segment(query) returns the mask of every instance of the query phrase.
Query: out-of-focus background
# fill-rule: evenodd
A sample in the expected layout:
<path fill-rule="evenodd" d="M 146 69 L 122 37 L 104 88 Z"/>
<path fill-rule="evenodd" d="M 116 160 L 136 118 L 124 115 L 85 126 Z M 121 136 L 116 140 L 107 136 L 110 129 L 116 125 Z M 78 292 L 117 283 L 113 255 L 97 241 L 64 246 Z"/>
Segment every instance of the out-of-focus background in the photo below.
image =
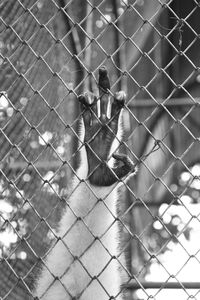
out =
<path fill-rule="evenodd" d="M 176 300 L 193 299 L 200 299 L 200 216 L 200 74 L 200 4 L 198 0 L 183 1 L 178 0 L 5 0 L 0 0 L 0 218 L 0 298 L 11 300 L 32 299 L 31 290 L 39 265 L 50 247 L 56 225 L 69 197 L 70 182 L 78 164 L 77 151 L 77 137 L 79 108 L 76 97 L 87 90 L 96 92 L 98 68 L 105 64 L 111 75 L 111 91 L 126 90 L 127 100 L 123 116 L 125 135 L 125 140 L 120 150 L 128 154 L 138 165 L 138 174 L 127 184 L 122 187 L 120 218 L 122 226 L 123 250 L 126 254 L 130 279 L 128 283 L 129 299 L 150 299 L 163 300 L 171 298 Z"/>

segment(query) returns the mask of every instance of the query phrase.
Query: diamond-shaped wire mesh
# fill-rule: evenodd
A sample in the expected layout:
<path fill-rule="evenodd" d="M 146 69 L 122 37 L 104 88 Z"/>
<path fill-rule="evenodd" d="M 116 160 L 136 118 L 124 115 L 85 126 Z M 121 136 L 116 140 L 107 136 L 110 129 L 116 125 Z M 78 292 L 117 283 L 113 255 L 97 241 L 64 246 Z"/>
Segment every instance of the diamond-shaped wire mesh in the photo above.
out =
<path fill-rule="evenodd" d="M 93 295 L 94 299 L 122 299 L 122 292 L 124 299 L 169 299 L 169 295 L 177 299 L 200 299 L 200 284 L 198 278 L 200 267 L 200 247 L 198 241 L 200 237 L 200 173 L 199 116 L 200 70 L 199 63 L 200 5 L 198 0 L 183 1 L 179 0 L 73 0 L 0 0 L 0 191 L 0 299 L 34 299 L 34 287 L 43 266 L 52 278 L 60 282 L 65 298 L 54 297 L 54 299 L 87 299 L 87 292 L 95 281 L 101 293 Z M 128 155 L 138 166 L 137 174 L 127 182 L 122 180 L 121 191 L 117 205 L 117 217 L 104 200 L 99 198 L 96 189 L 92 189 L 87 181 L 80 181 L 75 190 L 71 189 L 72 177 L 79 182 L 77 170 L 80 160 L 78 148 L 81 111 L 76 97 L 86 91 L 97 93 L 98 69 L 104 64 L 109 71 L 111 82 L 110 94 L 123 90 L 128 94 L 122 117 L 124 133 L 123 141 L 118 150 Z M 81 267 L 82 273 L 77 275 L 78 281 L 66 287 L 57 274 L 47 268 L 46 259 L 59 244 Z M 92 203 L 84 218 L 80 217 L 70 200 L 81 184 L 98 202 Z M 77 222 L 81 222 L 93 242 L 86 242 L 85 250 L 77 257 L 64 239 L 64 235 L 73 240 L 77 237 Z M 113 220 L 107 227 L 101 219 L 104 232 L 97 238 L 86 217 L 97 209 L 98 204 Z M 118 294 L 111 295 L 109 283 L 104 277 L 114 259 L 121 268 L 117 272 L 126 275 Z M 101 271 L 93 277 L 93 272 L 84 262 L 84 256 L 96 241 L 100 251 L 106 257 L 101 262 Z M 119 248 L 116 258 L 110 251 L 113 245 L 106 246 L 103 238 L 112 232 L 117 223 L 119 228 Z M 67 209 L 74 220 L 61 239 L 57 233 L 58 222 Z M 72 291 L 75 285 L 79 286 L 78 295 Z M 71 272 L 70 265 L 64 271 L 64 276 Z M 87 277 L 87 283 L 81 279 Z"/>

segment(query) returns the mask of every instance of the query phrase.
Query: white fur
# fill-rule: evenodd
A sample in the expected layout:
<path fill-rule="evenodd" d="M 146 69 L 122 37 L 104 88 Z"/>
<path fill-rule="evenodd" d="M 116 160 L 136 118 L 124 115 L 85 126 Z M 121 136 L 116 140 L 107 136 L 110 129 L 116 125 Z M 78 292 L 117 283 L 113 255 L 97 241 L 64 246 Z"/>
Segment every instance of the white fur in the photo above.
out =
<path fill-rule="evenodd" d="M 80 296 L 79 300 L 108 300 L 112 295 L 118 300 L 122 300 L 122 295 L 117 296 L 120 291 L 121 277 L 119 270 L 120 265 L 117 256 L 119 251 L 118 246 L 118 227 L 115 221 L 116 215 L 117 189 L 117 185 L 106 187 L 99 187 L 91 186 L 86 178 L 88 173 L 87 155 L 84 146 L 81 149 L 81 163 L 73 182 L 72 194 L 69 200 L 69 204 L 60 222 L 57 234 L 60 239 L 49 253 L 36 286 L 35 293 L 41 300 L 68 300 L 72 297 L 76 297 Z M 84 131 L 80 135 L 84 138 Z M 117 149 L 115 145 L 112 151 Z M 74 261 L 74 255 L 78 258 Z M 95 237 L 100 238 L 95 240 Z M 57 275 L 57 280 L 54 279 Z"/>

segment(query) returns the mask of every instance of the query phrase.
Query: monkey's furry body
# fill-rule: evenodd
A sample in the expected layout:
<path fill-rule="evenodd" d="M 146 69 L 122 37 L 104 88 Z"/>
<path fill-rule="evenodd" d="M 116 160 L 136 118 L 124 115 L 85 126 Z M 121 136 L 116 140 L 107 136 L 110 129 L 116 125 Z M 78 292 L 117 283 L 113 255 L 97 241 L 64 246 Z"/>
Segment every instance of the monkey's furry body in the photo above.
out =
<path fill-rule="evenodd" d="M 35 289 L 35 296 L 42 300 L 68 300 L 72 299 L 89 300 L 107 300 L 111 299 L 122 300 L 123 296 L 120 290 L 120 285 L 126 281 L 126 273 L 123 269 L 124 261 L 124 255 L 120 254 L 119 245 L 119 234 L 117 219 L 117 209 L 118 194 L 117 190 L 119 185 L 118 179 L 124 178 L 127 174 L 134 171 L 133 166 L 126 156 L 115 155 L 114 158 L 118 161 L 122 162 L 123 166 L 113 168 L 113 164 L 109 166 L 108 161 L 110 157 L 116 150 L 121 139 L 120 116 L 121 110 L 120 101 L 124 99 L 124 92 L 119 92 L 115 98 L 116 104 L 111 112 L 112 123 L 102 114 L 106 115 L 105 104 L 103 109 L 103 101 L 108 102 L 108 91 L 104 89 L 100 99 L 101 103 L 101 118 L 97 117 L 97 113 L 96 108 L 92 107 L 89 99 L 85 95 L 81 99 L 83 115 L 80 149 L 80 166 L 73 180 L 72 193 L 69 199 L 68 206 L 61 219 L 57 234 L 58 240 L 47 256 L 45 263 Z M 95 131 L 91 133 L 89 126 Z M 101 178 L 100 185 L 98 179 L 99 175 Z M 92 99 L 92 105 L 95 103 L 95 99 Z M 102 143 L 109 144 L 108 148 Z M 102 151 L 102 147 L 107 149 Z"/>

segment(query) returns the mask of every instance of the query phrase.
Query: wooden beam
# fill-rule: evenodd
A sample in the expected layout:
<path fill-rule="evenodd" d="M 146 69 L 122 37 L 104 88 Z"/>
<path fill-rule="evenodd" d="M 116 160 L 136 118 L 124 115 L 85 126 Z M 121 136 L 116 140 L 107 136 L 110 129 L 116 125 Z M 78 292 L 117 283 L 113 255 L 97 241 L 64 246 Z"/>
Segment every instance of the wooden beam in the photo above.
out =
<path fill-rule="evenodd" d="M 138 282 L 134 281 L 128 284 L 123 285 L 123 287 L 131 290 L 144 289 L 198 289 L 199 291 L 200 287 L 200 282 L 160 282 L 140 281 L 138 279 Z"/>
<path fill-rule="evenodd" d="M 128 106 L 131 110 L 136 108 L 153 107 L 158 107 L 162 108 L 163 105 L 163 107 L 178 106 L 195 106 L 199 108 L 200 106 L 200 99 L 198 98 L 191 98 L 187 97 L 185 98 L 172 98 L 168 100 L 162 99 L 156 99 L 156 101 L 155 101 L 152 99 L 138 99 L 130 100 L 130 102 L 128 105 Z M 157 100 L 157 104 L 156 102 Z"/>

